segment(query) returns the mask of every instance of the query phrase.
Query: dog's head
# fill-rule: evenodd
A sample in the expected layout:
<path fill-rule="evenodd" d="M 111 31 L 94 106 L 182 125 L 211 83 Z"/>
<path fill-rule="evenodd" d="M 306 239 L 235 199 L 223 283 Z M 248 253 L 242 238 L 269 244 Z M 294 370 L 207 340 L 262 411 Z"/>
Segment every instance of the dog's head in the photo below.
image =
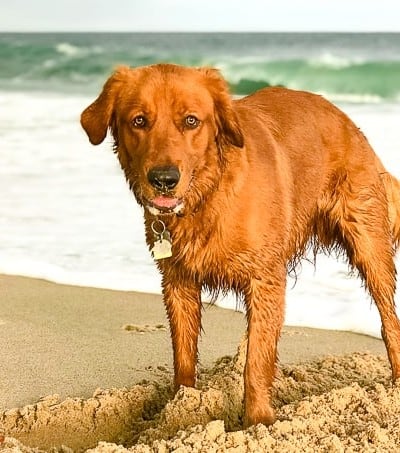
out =
<path fill-rule="evenodd" d="M 225 154 L 231 147 L 243 147 L 243 137 L 225 81 L 216 70 L 207 68 L 198 69 L 166 64 L 135 68 L 121 67 L 107 80 L 99 97 L 82 113 L 81 123 L 93 145 L 100 144 L 105 138 L 109 127 L 114 139 L 114 146 L 122 168 L 138 202 L 155 214 L 179 212 L 184 208 L 191 210 L 215 188 L 224 164 Z"/>

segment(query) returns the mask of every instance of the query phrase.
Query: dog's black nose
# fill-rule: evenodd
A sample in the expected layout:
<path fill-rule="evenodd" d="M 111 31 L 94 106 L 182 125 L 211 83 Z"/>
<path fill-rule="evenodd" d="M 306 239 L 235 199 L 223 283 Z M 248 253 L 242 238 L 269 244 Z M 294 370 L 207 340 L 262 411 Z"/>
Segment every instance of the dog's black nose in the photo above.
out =
<path fill-rule="evenodd" d="M 150 170 L 147 175 L 148 180 L 153 187 L 162 192 L 167 192 L 171 190 L 178 184 L 180 177 L 180 173 L 178 168 L 174 166 L 165 166 L 161 167 L 155 167 Z"/>

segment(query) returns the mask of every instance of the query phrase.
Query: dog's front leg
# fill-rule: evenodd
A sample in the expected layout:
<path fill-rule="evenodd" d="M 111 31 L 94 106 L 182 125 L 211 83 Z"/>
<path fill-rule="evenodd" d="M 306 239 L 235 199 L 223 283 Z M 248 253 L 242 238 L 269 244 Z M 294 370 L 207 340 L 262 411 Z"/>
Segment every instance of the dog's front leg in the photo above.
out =
<path fill-rule="evenodd" d="M 245 296 L 248 324 L 248 336 L 247 357 L 244 375 L 245 394 L 244 399 L 244 426 L 248 426 L 260 423 L 268 425 L 275 421 L 275 414 L 271 402 L 271 389 L 275 375 L 277 355 L 277 344 L 280 334 L 284 318 L 284 303 L 286 278 L 284 268 L 280 271 L 276 269 L 276 273 L 261 280 L 253 279 L 250 284 Z M 279 271 L 281 275 L 277 276 Z"/>
<path fill-rule="evenodd" d="M 194 387 L 195 383 L 198 347 L 198 338 L 201 327 L 201 288 L 194 284 L 187 283 L 183 283 L 174 279 L 167 281 L 164 277 L 163 288 L 164 301 L 169 319 L 173 350 L 174 368 L 174 376 L 175 390 L 178 390 L 181 385 Z"/>

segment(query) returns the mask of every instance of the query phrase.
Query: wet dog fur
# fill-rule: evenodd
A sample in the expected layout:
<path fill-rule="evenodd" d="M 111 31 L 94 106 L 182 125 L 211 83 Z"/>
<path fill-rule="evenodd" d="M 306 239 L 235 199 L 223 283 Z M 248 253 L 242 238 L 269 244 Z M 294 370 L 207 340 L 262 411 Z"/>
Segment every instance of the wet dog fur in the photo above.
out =
<path fill-rule="evenodd" d="M 103 142 L 109 128 L 114 139 L 114 147 L 126 178 L 139 204 L 143 206 L 147 243 L 151 249 L 157 239 L 151 227 L 153 222 L 161 219 L 171 236 L 173 256 L 157 261 L 162 277 L 163 297 L 170 323 L 174 360 L 175 386 L 195 386 L 198 338 L 201 328 L 201 290 L 206 287 L 212 291 L 234 290 L 245 300 L 248 325 L 248 345 L 245 372 L 244 425 L 274 423 L 275 417 L 270 395 L 277 359 L 277 344 L 284 319 L 286 278 L 288 269 L 294 266 L 311 245 L 315 251 L 341 251 L 347 256 L 350 266 L 358 272 L 378 308 L 382 322 L 382 335 L 385 342 L 394 380 L 400 378 L 400 324 L 395 311 L 394 296 L 396 279 L 394 252 L 400 241 L 400 184 L 383 166 L 362 133 L 344 113 L 322 97 L 310 93 L 280 88 L 266 88 L 244 98 L 232 100 L 226 83 L 218 71 L 208 68 L 189 68 L 166 63 L 133 69 L 121 66 L 106 82 L 98 98 L 82 113 L 81 123 L 93 145 Z M 160 170 L 164 179 L 160 182 L 152 174 Z"/>

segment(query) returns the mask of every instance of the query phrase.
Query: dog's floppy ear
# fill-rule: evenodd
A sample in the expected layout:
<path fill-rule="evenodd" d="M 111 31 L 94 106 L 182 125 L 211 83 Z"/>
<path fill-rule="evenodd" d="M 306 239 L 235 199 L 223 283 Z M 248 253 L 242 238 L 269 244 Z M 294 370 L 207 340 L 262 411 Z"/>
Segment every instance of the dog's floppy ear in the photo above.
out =
<path fill-rule="evenodd" d="M 106 137 L 108 128 L 111 124 L 116 99 L 122 85 L 126 80 L 131 69 L 122 65 L 115 72 L 106 82 L 101 93 L 96 100 L 83 111 L 81 115 L 81 125 L 88 135 L 90 142 L 94 145 L 100 144 Z"/>
<path fill-rule="evenodd" d="M 229 144 L 242 148 L 244 145 L 244 140 L 239 121 L 237 117 L 229 91 L 227 83 L 218 70 L 211 68 L 202 68 L 201 70 L 206 78 L 207 86 L 211 93 L 214 101 L 216 121 L 218 130 L 216 139 L 220 145 Z"/>

